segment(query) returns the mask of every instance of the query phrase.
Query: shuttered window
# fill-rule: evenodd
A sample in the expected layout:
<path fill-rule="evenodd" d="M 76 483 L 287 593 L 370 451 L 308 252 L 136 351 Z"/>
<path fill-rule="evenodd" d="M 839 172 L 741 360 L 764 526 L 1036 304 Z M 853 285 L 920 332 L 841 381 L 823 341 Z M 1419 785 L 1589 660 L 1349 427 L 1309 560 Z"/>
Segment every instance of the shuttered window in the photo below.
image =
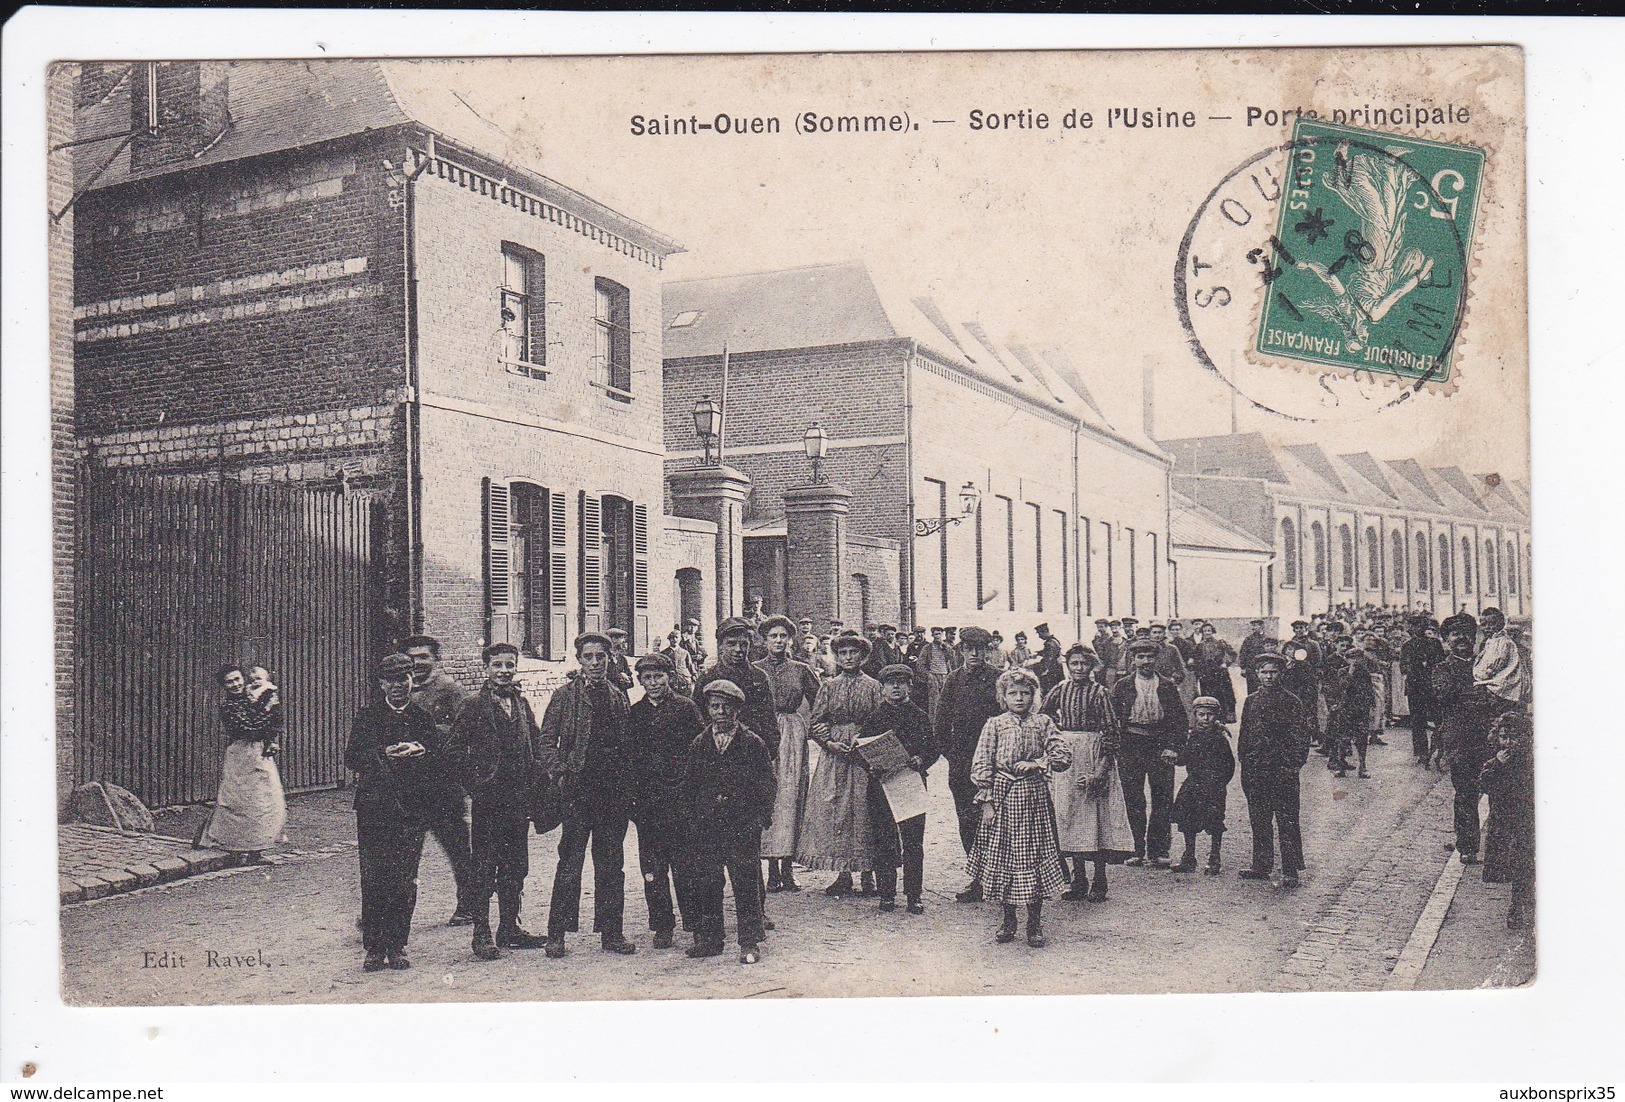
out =
<path fill-rule="evenodd" d="M 580 535 L 580 630 L 585 631 L 603 631 L 603 591 L 604 569 L 602 523 L 602 503 L 599 496 L 581 490 L 579 497 Z"/>
<path fill-rule="evenodd" d="M 563 601 L 565 559 L 558 545 L 563 538 L 563 497 L 531 482 L 487 479 L 484 485 L 484 525 L 487 641 L 512 643 L 529 656 L 558 658 L 564 626 L 553 613 L 554 606 Z"/>

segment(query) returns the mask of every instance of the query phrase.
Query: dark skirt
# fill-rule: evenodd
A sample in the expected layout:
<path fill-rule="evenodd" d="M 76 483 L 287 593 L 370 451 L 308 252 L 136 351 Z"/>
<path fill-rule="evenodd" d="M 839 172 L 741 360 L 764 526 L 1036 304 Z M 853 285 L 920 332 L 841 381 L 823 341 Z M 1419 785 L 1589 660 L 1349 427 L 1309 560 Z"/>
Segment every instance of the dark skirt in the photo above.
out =
<path fill-rule="evenodd" d="M 1220 835 L 1225 831 L 1226 791 L 1223 787 L 1198 785 L 1187 778 L 1176 795 L 1171 814 L 1171 820 L 1180 832 L 1193 835 L 1204 831 L 1212 835 Z"/>

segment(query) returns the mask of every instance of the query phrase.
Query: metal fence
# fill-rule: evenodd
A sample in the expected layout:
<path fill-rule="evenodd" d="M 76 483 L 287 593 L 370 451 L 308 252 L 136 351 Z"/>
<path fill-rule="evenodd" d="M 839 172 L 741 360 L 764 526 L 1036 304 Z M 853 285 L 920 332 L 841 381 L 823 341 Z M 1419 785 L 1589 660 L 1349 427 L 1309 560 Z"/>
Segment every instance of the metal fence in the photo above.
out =
<path fill-rule="evenodd" d="M 215 670 L 226 662 L 265 666 L 279 687 L 288 727 L 279 767 L 290 790 L 339 785 L 345 780 L 342 757 L 349 721 L 365 698 L 373 595 L 374 502 L 339 490 L 166 479 L 99 470 L 87 472 L 81 483 L 76 603 L 77 781 L 109 781 L 129 789 L 152 807 L 212 799 L 224 747 L 216 714 Z"/>

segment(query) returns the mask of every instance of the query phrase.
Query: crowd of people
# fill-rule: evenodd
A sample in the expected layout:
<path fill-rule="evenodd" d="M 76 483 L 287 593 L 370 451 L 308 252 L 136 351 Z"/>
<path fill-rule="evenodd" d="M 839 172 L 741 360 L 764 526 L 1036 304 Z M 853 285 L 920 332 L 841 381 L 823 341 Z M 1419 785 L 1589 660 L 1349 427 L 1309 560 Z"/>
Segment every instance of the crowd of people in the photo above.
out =
<path fill-rule="evenodd" d="M 1043 947 L 1045 901 L 1105 901 L 1111 864 L 1219 875 L 1228 786 L 1239 770 L 1253 850 L 1239 877 L 1295 887 L 1304 868 L 1299 773 L 1317 750 L 1335 774 L 1368 777 L 1367 754 L 1398 707 L 1409 716 L 1417 765 L 1449 771 L 1455 787 L 1455 844 L 1464 865 L 1486 858 L 1485 877 L 1514 883 L 1511 923 L 1528 922 L 1534 900 L 1529 652 L 1495 609 L 1443 620 L 1362 607 L 1296 622 L 1288 639 L 1270 639 L 1262 621 L 1234 648 L 1210 624 L 1099 619 L 1093 640 L 1065 647 L 1045 623 L 1007 649 L 998 634 L 976 626 L 920 629 L 904 640 L 892 625 L 815 635 L 812 622 L 757 614 L 720 623 L 712 659 L 694 621 L 675 628 L 665 647 L 632 659 L 623 632 L 585 632 L 573 642 L 577 665 L 537 718 L 515 679 L 519 651 L 506 643 L 484 648 L 484 683 L 470 695 L 439 668 L 439 644 L 428 635 L 409 638 L 378 664 L 378 697 L 356 716 L 345 762 L 355 771 L 365 969 L 405 968 L 419 859 L 429 833 L 446 849 L 458 890 L 451 924 L 472 926 L 472 954 L 483 961 L 531 948 L 557 959 L 579 928 L 585 854 L 594 864 L 593 929 L 604 952 L 635 954 L 625 930 L 625 839 L 633 822 L 653 947 L 672 949 L 680 923 L 696 959 L 724 953 L 724 888 L 732 886 L 740 962 L 756 963 L 774 923 L 766 912 L 772 894 L 801 891 L 797 869 L 832 872 L 825 895 L 874 898 L 883 913 L 901 911 L 924 913 L 924 781 L 939 757 L 946 765 L 968 880 L 954 898 L 1001 908 L 995 941 L 1014 942 L 1024 913 L 1026 944 Z M 545 935 L 528 931 L 521 920 L 531 831 L 560 834 Z M 1489 839 L 1480 846 L 1478 802 L 1491 794 Z M 1231 673 L 1239 667 L 1246 691 L 1238 706 Z M 1197 842 L 1209 835 L 1206 861 L 1198 865 Z"/>

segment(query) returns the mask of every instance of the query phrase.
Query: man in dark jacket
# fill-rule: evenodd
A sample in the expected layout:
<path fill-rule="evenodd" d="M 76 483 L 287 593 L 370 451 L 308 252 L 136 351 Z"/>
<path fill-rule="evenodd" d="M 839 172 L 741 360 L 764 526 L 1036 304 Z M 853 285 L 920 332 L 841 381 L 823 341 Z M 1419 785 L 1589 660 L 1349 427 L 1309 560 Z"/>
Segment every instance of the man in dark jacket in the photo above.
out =
<path fill-rule="evenodd" d="M 1283 887 L 1295 887 L 1304 866 L 1300 817 L 1300 771 L 1307 758 L 1312 727 L 1305 705 L 1279 684 L 1287 659 L 1278 652 L 1264 651 L 1254 660 L 1259 688 L 1247 697 L 1242 709 L 1237 748 L 1243 792 L 1247 800 L 1253 847 L 1252 864 L 1238 874 L 1242 879 L 1268 880 L 1274 865 L 1274 833 L 1279 829 Z"/>
<path fill-rule="evenodd" d="M 1358 755 L 1358 777 L 1369 777 L 1366 765 L 1373 710 L 1376 706 L 1371 664 L 1362 651 L 1355 649 L 1351 636 L 1343 634 L 1335 636 L 1335 653 L 1325 667 L 1323 684 L 1329 712 L 1328 721 L 1329 752 L 1327 766 L 1338 776 L 1345 776 L 1350 764 L 1347 758 L 1351 746 Z"/>
<path fill-rule="evenodd" d="M 1489 754 L 1488 729 L 1496 711 L 1482 689 L 1474 686 L 1473 663 L 1477 624 L 1470 615 L 1460 614 L 1447 618 L 1441 626 L 1447 657 L 1433 669 L 1431 692 L 1439 714 L 1438 736 L 1442 743 L 1454 789 L 1454 813 L 1455 847 L 1464 866 L 1478 863 L 1481 839 L 1479 809 L 1482 792 L 1479 782 L 1482 767 Z"/>
<path fill-rule="evenodd" d="M 357 776 L 355 799 L 362 902 L 361 921 L 366 971 L 411 968 L 406 949 L 417 893 L 417 873 L 428 825 L 438 812 L 449 770 L 445 738 L 429 714 L 410 701 L 413 663 L 406 655 L 390 654 L 381 661 L 377 670 L 380 698 L 364 706 L 355 716 L 343 761 Z"/>
<path fill-rule="evenodd" d="M 1143 637 L 1129 644 L 1131 672 L 1113 686 L 1109 698 L 1122 727 L 1119 768 L 1136 854 L 1124 863 L 1135 867 L 1148 863 L 1159 868 L 1169 868 L 1176 762 L 1188 729 L 1188 719 L 1176 684 L 1157 670 L 1158 659 L 1172 648 L 1165 642 Z M 1147 811 L 1146 790 L 1150 790 L 1149 817 Z"/>
<path fill-rule="evenodd" d="M 1438 749 L 1430 740 L 1430 729 L 1439 718 L 1432 690 L 1433 671 L 1445 660 L 1445 648 L 1431 632 L 1433 624 L 1428 616 L 1417 616 L 1412 621 L 1409 638 L 1401 645 L 1398 656 L 1409 708 L 1414 757 L 1417 763 L 1425 764 L 1433 760 Z"/>
<path fill-rule="evenodd" d="M 1005 710 L 998 697 L 997 682 L 1001 671 L 988 662 L 992 641 L 990 633 L 978 627 L 967 627 L 960 633 L 964 665 L 950 673 L 945 682 L 936 713 L 936 746 L 949 763 L 949 787 L 954 801 L 963 846 L 968 855 L 974 843 L 982 808 L 975 800 L 978 790 L 970 778 L 971 766 L 978 740 L 987 721 Z M 955 897 L 962 902 L 980 902 L 983 898 L 982 884 L 973 881 Z"/>
<path fill-rule="evenodd" d="M 923 866 L 924 812 L 897 823 L 892 813 L 880 777 L 872 774 L 867 795 L 871 824 L 877 836 L 875 878 L 882 912 L 896 910 L 897 858 L 901 860 L 908 913 L 923 914 Z M 939 756 L 928 715 L 910 701 L 915 673 L 906 664 L 894 664 L 881 669 L 882 703 L 862 724 L 861 737 L 870 738 L 893 732 L 908 754 L 906 767 L 919 773 L 922 780 Z"/>
<path fill-rule="evenodd" d="M 665 654 L 651 654 L 638 658 L 635 671 L 645 695 L 629 708 L 628 734 L 635 767 L 635 819 L 637 827 L 639 861 L 654 948 L 671 948 L 678 913 L 685 929 L 693 930 L 696 918 L 688 876 L 683 859 L 688 817 L 683 790 L 689 747 L 705 726 L 694 702 L 672 691 L 673 663 Z"/>
<path fill-rule="evenodd" d="M 1293 636 L 1280 651 L 1289 660 L 1280 677 L 1281 686 L 1297 698 L 1304 708 L 1309 719 L 1314 743 L 1326 749 L 1319 716 L 1321 670 L 1324 663 L 1324 652 L 1321 646 L 1311 635 L 1309 622 L 1297 619 L 1292 625 Z"/>
<path fill-rule="evenodd" d="M 581 672 L 553 694 L 542 719 L 540 738 L 550 780 L 560 786 L 563 821 L 548 921 L 547 953 L 551 958 L 565 955 L 565 933 L 578 930 L 583 868 L 590 844 L 594 868 L 594 929 L 600 933 L 602 950 L 624 955 L 635 953 L 637 947 L 624 937 L 624 843 L 632 809 L 635 777 L 627 729 L 629 707 L 626 695 L 609 680 L 612 643 L 601 633 L 586 632 L 576 638 L 574 648 Z"/>
<path fill-rule="evenodd" d="M 1095 619 L 1096 632 L 1091 645 L 1098 659 L 1093 677 L 1104 687 L 1109 689 L 1115 680 L 1115 670 L 1119 656 L 1119 642 L 1110 629 L 1110 621 L 1104 618 Z"/>
<path fill-rule="evenodd" d="M 739 720 L 765 743 L 776 762 L 779 738 L 774 697 L 767 675 L 753 664 L 750 655 L 754 629 L 745 619 L 732 617 L 720 622 L 717 632 L 718 661 L 700 676 L 696 686 L 696 701 L 702 700 L 706 686 L 716 680 L 729 680 L 745 694 L 745 702 L 740 709 Z"/>
<path fill-rule="evenodd" d="M 465 794 L 459 777 L 449 772 L 429 824 L 429 831 L 443 849 L 452 870 L 457 892 L 457 906 L 447 925 L 456 926 L 471 925 L 474 921 L 474 872 Z M 430 635 L 414 635 L 401 640 L 399 650 L 413 661 L 411 701 L 430 715 L 445 741 L 450 742 L 455 718 L 469 694 L 440 669 L 440 642 Z"/>
<path fill-rule="evenodd" d="M 1052 632 L 1049 624 L 1045 622 L 1036 626 L 1035 631 L 1041 642 L 1037 663 L 1033 670 L 1040 680 L 1041 693 L 1040 700 L 1053 688 L 1066 678 L 1062 658 L 1062 646 L 1060 640 Z"/>
<path fill-rule="evenodd" d="M 765 935 L 759 856 L 761 834 L 770 823 L 776 791 L 774 764 L 763 741 L 738 721 L 739 711 L 746 694 L 728 679 L 714 679 L 702 690 L 710 722 L 689 748 L 684 787 L 684 803 L 688 813 L 686 860 L 693 889 L 696 912 L 695 944 L 686 952 L 693 959 L 720 955 L 724 945 L 723 876 L 733 885 L 741 963 L 756 964 Z"/>
<path fill-rule="evenodd" d="M 1265 621 L 1260 618 L 1250 620 L 1250 631 L 1241 643 L 1238 653 L 1238 664 L 1242 669 L 1247 691 L 1249 694 L 1256 690 L 1257 684 L 1255 666 L 1257 657 L 1262 653 L 1276 648 L 1276 642 L 1263 631 Z"/>
<path fill-rule="evenodd" d="M 529 869 L 528 841 L 530 798 L 540 776 L 536 726 L 532 711 L 514 681 L 519 651 L 510 644 L 493 644 L 483 650 L 487 678 L 479 693 L 464 703 L 454 724 L 454 737 L 468 757 L 468 786 L 472 796 L 472 850 L 477 879 L 472 897 L 474 916 L 473 951 L 482 960 L 497 959 L 499 948 L 530 949 L 541 947 L 543 939 L 524 930 L 519 921 L 524 885 Z M 499 926 L 493 940 L 489 917 L 490 898 L 494 892 L 499 900 Z"/>

